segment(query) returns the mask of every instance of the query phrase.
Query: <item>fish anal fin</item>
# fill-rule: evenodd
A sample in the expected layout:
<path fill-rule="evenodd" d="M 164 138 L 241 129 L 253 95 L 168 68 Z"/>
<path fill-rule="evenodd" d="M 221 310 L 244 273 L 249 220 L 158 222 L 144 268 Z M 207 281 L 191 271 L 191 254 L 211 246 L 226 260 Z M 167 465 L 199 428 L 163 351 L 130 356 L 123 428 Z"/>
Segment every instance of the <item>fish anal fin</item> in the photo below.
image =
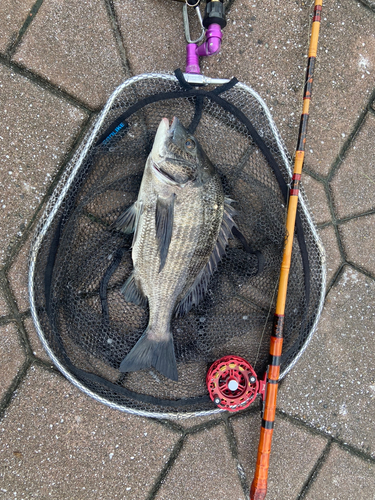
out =
<path fill-rule="evenodd" d="M 237 226 L 236 225 L 232 217 L 236 215 L 237 211 L 229 204 L 234 201 L 226 197 L 224 203 L 224 210 L 222 223 L 219 232 L 217 240 L 210 257 L 207 263 L 199 273 L 191 287 L 187 291 L 185 295 L 176 306 L 175 311 L 175 316 L 179 317 L 187 314 L 194 305 L 197 306 L 207 292 L 208 285 L 212 275 L 216 270 L 220 261 L 225 254 L 227 244 L 230 237 L 232 237 L 232 228 Z"/>
<path fill-rule="evenodd" d="M 123 294 L 126 301 L 130 302 L 142 307 L 147 307 L 147 299 L 140 290 L 137 286 L 134 277 L 134 273 L 132 273 L 124 284 L 121 289 L 121 293 Z"/>
<path fill-rule="evenodd" d="M 165 264 L 172 236 L 174 212 L 174 204 L 175 194 L 173 194 L 167 198 L 158 197 L 156 205 L 155 218 L 156 230 L 156 234 L 160 256 L 160 263 L 159 272 L 161 272 Z"/>

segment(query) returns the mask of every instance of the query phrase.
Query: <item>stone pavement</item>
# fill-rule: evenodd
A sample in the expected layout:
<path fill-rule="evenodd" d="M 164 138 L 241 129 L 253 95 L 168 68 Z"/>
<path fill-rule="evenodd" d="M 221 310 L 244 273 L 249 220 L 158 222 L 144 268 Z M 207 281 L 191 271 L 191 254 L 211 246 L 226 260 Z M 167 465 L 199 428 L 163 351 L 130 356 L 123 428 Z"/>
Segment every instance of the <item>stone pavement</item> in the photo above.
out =
<path fill-rule="evenodd" d="M 210 500 L 247 498 L 253 475 L 260 425 L 258 406 L 241 413 L 181 421 L 163 421 L 142 418 L 115 411 L 89 398 L 64 379 L 52 366 L 40 344 L 31 319 L 27 293 L 27 258 L 32 232 L 47 200 L 88 126 L 117 85 L 130 76 L 146 72 L 184 68 L 185 48 L 180 3 L 167 0 L 3 0 L 0 5 L 0 346 L 0 499 L 61 499 Z M 373 343 L 375 324 L 374 300 L 375 296 L 375 162 L 374 158 L 375 108 L 375 3 L 369 0 L 324 1 L 303 183 L 327 254 L 327 297 L 317 332 L 297 365 L 281 384 L 270 469 L 268 500 L 375 499 L 375 354 Z M 293 152 L 297 137 L 312 8 L 311 1 L 230 0 L 221 54 L 201 62 L 204 75 L 229 78 L 233 76 L 253 87 L 266 100 L 289 150 Z"/>

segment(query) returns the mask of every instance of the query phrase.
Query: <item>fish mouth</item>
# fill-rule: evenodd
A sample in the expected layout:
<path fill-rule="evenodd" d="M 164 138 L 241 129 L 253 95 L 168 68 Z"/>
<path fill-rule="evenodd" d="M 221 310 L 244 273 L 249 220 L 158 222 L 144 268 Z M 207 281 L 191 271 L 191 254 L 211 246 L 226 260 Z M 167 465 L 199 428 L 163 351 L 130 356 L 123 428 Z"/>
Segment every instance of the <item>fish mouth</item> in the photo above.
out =
<path fill-rule="evenodd" d="M 181 130 L 182 126 L 178 118 L 175 116 L 170 124 L 168 118 L 163 118 L 160 123 L 155 136 L 153 148 L 151 154 L 153 172 L 158 179 L 162 182 L 172 185 L 184 186 L 185 182 L 178 181 L 177 179 L 163 169 L 161 165 L 164 161 L 180 166 L 184 165 L 189 166 L 189 162 L 185 160 L 168 156 L 168 150 L 165 145 L 167 143 L 168 139 L 174 141 L 176 135 L 181 134 Z"/>
<path fill-rule="evenodd" d="M 176 185 L 179 184 L 171 175 L 166 172 L 154 161 L 152 161 L 152 166 L 153 168 L 157 178 L 163 182 L 170 184 Z"/>

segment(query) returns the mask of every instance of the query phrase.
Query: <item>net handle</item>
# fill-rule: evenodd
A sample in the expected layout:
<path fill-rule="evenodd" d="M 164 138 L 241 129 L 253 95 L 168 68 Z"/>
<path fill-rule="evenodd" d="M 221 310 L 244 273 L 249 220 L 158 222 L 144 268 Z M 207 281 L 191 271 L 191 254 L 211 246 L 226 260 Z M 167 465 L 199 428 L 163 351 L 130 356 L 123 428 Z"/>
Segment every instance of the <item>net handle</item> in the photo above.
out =
<path fill-rule="evenodd" d="M 291 259 L 300 182 L 304 159 L 307 128 L 315 63 L 317 52 L 319 34 L 321 18 L 322 0 L 315 0 L 313 19 L 308 56 L 303 99 L 303 107 L 300 122 L 300 126 L 295 157 L 293 175 L 290 187 L 286 226 L 285 244 L 281 266 L 273 328 L 270 343 L 270 358 L 267 377 L 266 396 L 259 443 L 255 474 L 251 487 L 250 500 L 262 500 L 266 497 L 268 472 L 274 423 L 280 370 L 280 361 L 282 352 L 286 297 Z"/>

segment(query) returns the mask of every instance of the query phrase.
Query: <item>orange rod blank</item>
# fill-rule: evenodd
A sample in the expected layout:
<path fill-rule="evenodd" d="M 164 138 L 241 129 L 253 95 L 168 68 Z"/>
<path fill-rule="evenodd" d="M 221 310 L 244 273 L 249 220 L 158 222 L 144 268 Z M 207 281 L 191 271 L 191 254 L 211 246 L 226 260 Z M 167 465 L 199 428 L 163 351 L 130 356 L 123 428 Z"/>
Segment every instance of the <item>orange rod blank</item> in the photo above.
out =
<path fill-rule="evenodd" d="M 263 416 L 255 474 L 251 487 L 250 496 L 251 500 L 262 500 L 266 497 L 268 472 L 274 422 L 275 417 L 279 374 L 283 340 L 284 320 L 285 307 L 289 274 L 298 201 L 300 179 L 304 160 L 304 156 L 309 108 L 312 90 L 313 76 L 319 35 L 322 5 L 322 0 L 316 0 L 315 4 L 310 42 L 303 100 L 303 107 L 295 158 L 293 175 L 289 194 L 289 198 L 286 227 L 285 244 L 280 274 L 273 330 L 270 343 L 270 361 L 268 369 L 265 406 Z"/>

